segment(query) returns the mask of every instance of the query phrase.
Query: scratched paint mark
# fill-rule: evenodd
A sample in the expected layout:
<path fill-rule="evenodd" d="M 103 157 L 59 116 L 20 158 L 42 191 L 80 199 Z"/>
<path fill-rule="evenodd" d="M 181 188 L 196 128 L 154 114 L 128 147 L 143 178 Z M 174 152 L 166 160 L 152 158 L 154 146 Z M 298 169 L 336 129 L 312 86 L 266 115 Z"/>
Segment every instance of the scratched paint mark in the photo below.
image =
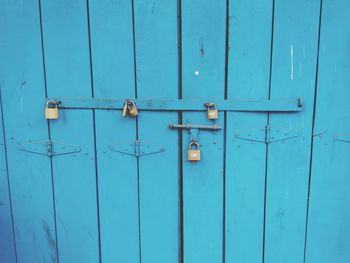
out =
<path fill-rule="evenodd" d="M 23 109 L 23 99 L 21 96 L 20 101 L 20 110 L 22 113 Z"/>
<path fill-rule="evenodd" d="M 27 83 L 27 81 L 25 80 L 21 82 L 20 85 L 20 89 L 22 89 Z"/>
<path fill-rule="evenodd" d="M 56 251 L 56 242 L 53 236 L 49 227 L 49 226 L 45 220 L 43 220 L 42 223 L 42 227 L 46 235 L 46 237 L 51 253 L 51 259 L 53 263 L 57 262 Z"/>
<path fill-rule="evenodd" d="M 193 73 L 197 76 L 201 75 L 199 74 L 201 73 L 197 70 Z"/>
<path fill-rule="evenodd" d="M 294 78 L 294 53 L 293 46 L 291 43 L 290 50 L 291 62 L 291 66 L 290 79 L 293 80 Z"/>
<path fill-rule="evenodd" d="M 280 208 L 278 212 L 277 210 L 277 216 L 279 219 L 279 224 L 278 226 L 280 230 L 284 230 L 285 228 L 283 221 L 286 211 L 285 209 L 281 208 Z"/>
<path fill-rule="evenodd" d="M 153 1 L 151 9 L 151 13 L 154 14 L 155 12 L 155 7 L 156 3 L 154 2 Z"/>
<path fill-rule="evenodd" d="M 203 38 L 201 38 L 200 41 L 200 51 L 199 49 L 200 53 L 200 56 L 203 58 L 205 54 L 204 46 L 203 41 L 204 43 Z"/>

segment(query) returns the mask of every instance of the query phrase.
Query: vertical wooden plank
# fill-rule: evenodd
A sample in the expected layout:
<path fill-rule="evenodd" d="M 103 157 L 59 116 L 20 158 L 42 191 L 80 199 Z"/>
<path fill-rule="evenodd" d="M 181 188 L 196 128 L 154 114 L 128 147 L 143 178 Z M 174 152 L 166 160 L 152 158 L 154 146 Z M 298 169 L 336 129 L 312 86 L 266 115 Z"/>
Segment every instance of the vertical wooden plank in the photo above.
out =
<path fill-rule="evenodd" d="M 315 122 L 310 196 L 308 230 L 306 244 L 306 262 L 335 262 L 344 263 L 349 261 L 350 255 L 350 213 L 349 209 L 350 203 L 349 185 L 350 181 L 349 174 L 350 167 L 349 162 L 350 148 L 349 141 L 341 141 L 342 139 L 349 140 L 350 130 L 349 116 L 350 78 L 349 47 L 350 33 L 348 29 L 350 1 L 334 1 L 324 0 L 323 4 L 318 74 L 317 100 Z"/>
<path fill-rule="evenodd" d="M 189 142 L 189 136 L 187 131 L 183 131 L 183 154 L 184 158 L 183 167 L 184 241 L 184 262 L 188 263 L 201 262 L 222 262 L 223 205 L 223 130 L 217 132 L 205 131 L 199 131 L 199 142 L 201 146 L 202 160 L 197 163 L 187 162 L 187 150 Z M 182 1 L 182 69 L 183 85 L 182 93 L 184 99 L 193 98 L 224 98 L 225 60 L 226 6 L 226 1 L 195 1 Z M 183 113 L 183 122 L 188 120 L 197 124 L 212 124 L 207 118 L 207 114 L 203 113 Z M 223 125 L 224 114 L 219 114 L 218 124 Z"/>
<path fill-rule="evenodd" d="M 7 163 L 5 139 L 5 132 L 3 122 L 2 104 L 1 89 L 0 92 L 0 262 L 12 263 L 16 262 L 16 256 L 14 235 L 13 228 L 12 211 L 10 195 L 10 191 L 8 181 Z"/>
<path fill-rule="evenodd" d="M 100 220 L 102 262 L 127 262 L 134 263 L 139 262 L 139 231 L 137 165 L 136 157 L 111 151 L 110 147 L 114 145 L 122 148 L 127 143 L 131 144 L 136 138 L 136 126 L 135 119 L 122 117 L 121 111 L 96 111 L 96 134 L 99 192 Z M 133 38 L 132 15 L 132 1 L 91 0 L 89 4 L 93 74 L 95 97 L 106 98 L 131 98 L 135 97 Z"/>
<path fill-rule="evenodd" d="M 264 201 L 266 154 L 266 143 L 244 140 L 236 138 L 237 134 L 244 133 L 251 130 L 252 136 L 267 124 L 267 113 L 227 113 L 226 168 L 226 183 L 225 188 L 226 204 L 226 223 L 225 227 L 226 233 L 226 262 L 262 262 L 264 212 Z M 272 0 L 258 0 L 252 1 L 234 0 L 229 2 L 228 83 L 228 99 L 268 99 L 269 87 L 271 38 L 272 14 Z"/>
<path fill-rule="evenodd" d="M 270 124 L 271 128 L 293 129 L 298 131 L 299 137 L 289 140 L 285 140 L 268 144 L 268 157 L 266 203 L 265 262 L 303 262 L 307 198 L 310 157 L 311 134 L 313 114 L 315 79 L 318 37 L 320 1 L 316 0 L 306 1 L 300 0 L 289 2 L 277 0 L 275 4 L 271 91 L 271 99 L 302 97 L 305 106 L 302 112 L 294 114 L 270 114 Z"/>
<path fill-rule="evenodd" d="M 61 115 L 59 120 L 51 122 L 51 137 L 53 141 L 68 143 L 81 146 L 81 152 L 74 154 L 53 156 L 53 173 L 55 181 L 55 195 L 57 219 L 58 242 L 60 262 L 99 262 L 98 227 L 94 142 L 94 127 L 92 111 L 88 110 L 82 110 L 70 111 L 61 111 Z M 88 97 L 92 95 L 90 73 L 89 45 L 86 1 L 42 1 L 42 10 L 45 62 L 48 96 Z"/>
<path fill-rule="evenodd" d="M 2 1 L 0 9 L 0 34 L 4 37 L 0 37 L 0 84 L 2 92 L 4 121 L 5 128 L 10 186 L 12 195 L 13 214 L 18 258 L 18 262 L 32 263 L 43 262 L 57 262 L 55 229 L 50 161 L 46 156 L 20 151 L 17 146 L 28 141 L 46 141 L 48 137 L 48 129 L 43 114 L 45 91 L 43 73 L 39 10 L 37 1 Z"/>
<path fill-rule="evenodd" d="M 166 148 L 165 152 L 139 157 L 140 230 L 141 246 L 141 259 L 143 263 L 179 262 L 179 197 L 178 182 L 179 178 L 178 141 L 178 133 L 168 129 L 169 123 L 178 123 L 178 113 L 154 112 L 140 112 L 138 119 L 138 138 L 141 142 L 141 146 L 147 153 L 147 145 L 159 148 Z M 177 22 L 177 2 L 169 0 L 165 1 L 134 0 L 136 60 L 137 92 L 137 98 L 178 98 L 178 57 Z"/>

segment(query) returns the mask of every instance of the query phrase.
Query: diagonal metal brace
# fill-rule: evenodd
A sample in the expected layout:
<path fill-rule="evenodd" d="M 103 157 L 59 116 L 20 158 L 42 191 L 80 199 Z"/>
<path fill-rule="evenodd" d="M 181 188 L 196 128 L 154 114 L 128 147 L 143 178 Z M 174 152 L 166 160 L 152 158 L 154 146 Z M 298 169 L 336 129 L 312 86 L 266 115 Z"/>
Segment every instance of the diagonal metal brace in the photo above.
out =
<path fill-rule="evenodd" d="M 253 142 L 264 143 L 268 144 L 271 143 L 283 141 L 299 137 L 300 135 L 298 131 L 281 127 L 276 127 L 268 125 L 264 125 L 266 126 L 258 128 L 242 131 L 240 132 L 235 134 L 235 138 Z"/>
<path fill-rule="evenodd" d="M 155 154 L 165 152 L 166 150 L 165 148 L 161 147 L 151 144 L 146 143 L 142 141 L 136 140 L 137 141 L 126 143 L 119 143 L 114 145 L 110 145 L 109 148 L 111 151 L 120 153 L 136 157 L 140 157 L 142 156 Z"/>
<path fill-rule="evenodd" d="M 70 154 L 77 153 L 81 151 L 81 148 L 77 145 L 55 141 L 49 140 L 47 141 L 28 141 L 19 145 L 18 148 L 21 151 L 32 153 L 36 154 L 45 155 L 49 157 L 60 155 Z"/>
<path fill-rule="evenodd" d="M 333 138 L 335 142 L 336 141 L 348 143 L 350 143 L 350 134 L 347 134 L 344 133 L 340 134 L 335 134 Z"/>

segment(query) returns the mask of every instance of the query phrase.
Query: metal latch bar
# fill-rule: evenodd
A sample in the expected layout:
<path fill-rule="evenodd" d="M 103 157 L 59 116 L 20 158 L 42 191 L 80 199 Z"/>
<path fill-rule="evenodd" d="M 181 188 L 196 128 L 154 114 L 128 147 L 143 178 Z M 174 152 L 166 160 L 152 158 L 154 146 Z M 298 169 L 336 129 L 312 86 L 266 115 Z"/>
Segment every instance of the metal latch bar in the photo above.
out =
<path fill-rule="evenodd" d="M 137 106 L 138 110 L 153 111 L 207 111 L 206 103 L 214 103 L 219 111 L 255 112 L 298 112 L 302 110 L 303 106 L 301 97 L 296 99 L 274 100 L 252 100 L 234 99 L 230 100 L 218 99 L 213 100 L 211 99 L 131 99 Z M 48 99 L 59 102 L 58 107 L 61 109 L 90 109 L 113 110 L 122 110 L 124 106 L 124 102 L 130 98 L 122 99 L 87 98 L 70 98 L 56 97 Z"/>
<path fill-rule="evenodd" d="M 201 125 L 186 123 L 188 124 L 169 124 L 169 128 L 176 129 L 190 129 L 207 130 L 220 130 L 221 128 L 221 126 L 215 124 L 211 125 Z"/>

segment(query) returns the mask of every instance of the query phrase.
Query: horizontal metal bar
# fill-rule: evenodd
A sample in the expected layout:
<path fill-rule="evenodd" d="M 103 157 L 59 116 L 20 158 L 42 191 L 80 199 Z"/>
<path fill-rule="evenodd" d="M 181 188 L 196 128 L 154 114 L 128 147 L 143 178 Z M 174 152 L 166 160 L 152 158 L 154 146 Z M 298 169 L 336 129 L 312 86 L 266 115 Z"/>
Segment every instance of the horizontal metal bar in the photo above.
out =
<path fill-rule="evenodd" d="M 205 125 L 187 124 L 169 124 L 169 128 L 176 129 L 194 129 L 211 130 L 217 130 L 221 129 L 221 126 L 215 124 L 210 126 L 209 125 Z"/>
<path fill-rule="evenodd" d="M 296 112 L 301 111 L 303 107 L 301 99 L 271 100 L 241 100 L 205 99 L 130 99 L 134 101 L 139 110 L 152 111 L 203 111 L 207 110 L 204 104 L 209 103 L 215 103 L 219 111 L 233 111 L 256 112 Z M 124 103 L 127 99 L 113 99 L 91 98 L 74 98 L 55 97 L 48 100 L 60 101 L 58 107 L 62 109 L 89 109 L 122 110 Z"/>

